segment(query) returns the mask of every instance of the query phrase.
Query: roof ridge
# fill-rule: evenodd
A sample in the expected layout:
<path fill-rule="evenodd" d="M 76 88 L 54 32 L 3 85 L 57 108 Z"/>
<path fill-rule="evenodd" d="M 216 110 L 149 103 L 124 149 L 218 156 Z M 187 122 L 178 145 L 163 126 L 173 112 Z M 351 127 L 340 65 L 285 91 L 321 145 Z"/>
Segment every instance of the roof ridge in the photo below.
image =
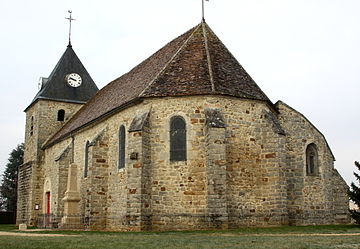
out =
<path fill-rule="evenodd" d="M 148 87 L 147 85 L 139 95 L 140 98 L 144 93 L 145 93 L 147 89 L 149 89 L 152 84 L 158 79 L 161 74 L 165 71 L 168 66 L 176 57 L 180 52 L 187 44 L 191 38 L 192 38 L 194 34 L 198 29 L 200 27 L 201 23 L 196 27 L 195 27 L 193 31 L 180 47 L 176 52 L 164 66 L 154 78 L 149 82 Z"/>
<path fill-rule="evenodd" d="M 202 26 L 204 39 L 206 54 L 207 58 L 208 66 L 210 80 L 212 91 L 213 92 L 215 92 L 215 86 L 214 82 L 212 66 L 210 54 L 209 49 L 207 36 L 205 27 L 206 23 L 204 22 L 201 23 Z"/>
<path fill-rule="evenodd" d="M 241 67 L 242 69 L 248 76 L 251 80 L 254 85 L 262 94 L 266 99 L 268 101 L 272 104 L 273 104 L 269 98 L 267 96 L 264 91 L 260 88 L 256 82 L 251 76 L 240 63 L 233 54 L 225 45 L 222 41 L 207 24 L 207 28 L 208 30 L 223 47 L 232 58 L 233 58 L 237 65 Z M 252 95 L 243 91 L 240 92 L 245 95 L 252 96 Z M 257 99 L 256 97 L 255 99 Z"/>

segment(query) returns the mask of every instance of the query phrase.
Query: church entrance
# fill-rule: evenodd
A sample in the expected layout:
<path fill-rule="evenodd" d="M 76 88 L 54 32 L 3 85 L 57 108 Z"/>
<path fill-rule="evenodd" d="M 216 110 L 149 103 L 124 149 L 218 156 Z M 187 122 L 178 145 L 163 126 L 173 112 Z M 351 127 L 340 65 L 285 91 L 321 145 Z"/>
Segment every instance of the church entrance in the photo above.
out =
<path fill-rule="evenodd" d="M 48 214 L 49 216 L 50 212 L 50 192 L 46 192 L 46 214 Z"/>
<path fill-rule="evenodd" d="M 45 195 L 45 206 L 44 223 L 44 227 L 49 227 L 51 220 L 50 222 L 51 216 L 50 218 L 51 214 L 50 216 L 51 211 L 50 206 L 51 199 L 50 192 L 46 192 Z"/>

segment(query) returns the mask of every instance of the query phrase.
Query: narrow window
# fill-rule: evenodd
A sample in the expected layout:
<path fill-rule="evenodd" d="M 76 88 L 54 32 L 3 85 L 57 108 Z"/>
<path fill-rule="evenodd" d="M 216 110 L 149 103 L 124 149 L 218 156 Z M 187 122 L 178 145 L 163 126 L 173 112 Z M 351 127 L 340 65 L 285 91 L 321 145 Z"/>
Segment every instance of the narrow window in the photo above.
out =
<path fill-rule="evenodd" d="M 32 115 L 30 123 L 30 136 L 34 135 L 33 134 L 34 122 L 34 118 Z"/>
<path fill-rule="evenodd" d="M 119 131 L 119 154 L 118 169 L 124 168 L 125 166 L 125 138 L 125 127 L 122 125 L 121 124 Z"/>
<path fill-rule="evenodd" d="M 89 157 L 89 145 L 90 145 L 89 141 L 87 141 L 85 146 L 84 159 L 84 177 L 87 177 L 88 175 L 88 165 L 89 161 L 88 163 Z"/>
<path fill-rule="evenodd" d="M 65 110 L 62 109 L 58 111 L 57 116 L 57 121 L 64 121 L 65 117 Z"/>
<path fill-rule="evenodd" d="M 306 154 L 306 169 L 307 175 L 316 175 L 318 172 L 318 154 L 316 145 L 314 143 L 307 145 Z"/>
<path fill-rule="evenodd" d="M 184 119 L 180 116 L 175 116 L 171 118 L 170 123 L 170 161 L 185 161 L 187 160 L 186 153 L 186 123 Z"/>

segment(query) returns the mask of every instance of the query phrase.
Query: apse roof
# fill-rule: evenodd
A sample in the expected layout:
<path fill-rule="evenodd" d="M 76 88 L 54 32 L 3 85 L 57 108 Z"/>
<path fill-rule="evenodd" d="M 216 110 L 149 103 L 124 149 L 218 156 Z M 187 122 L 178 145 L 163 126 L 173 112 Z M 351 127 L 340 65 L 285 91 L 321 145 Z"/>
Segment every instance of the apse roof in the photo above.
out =
<path fill-rule="evenodd" d="M 198 25 L 170 42 L 147 59 L 127 73 L 116 79 L 103 88 L 78 111 L 72 119 L 49 140 L 46 146 L 50 146 L 70 134 L 92 122 L 110 114 L 136 100 L 148 97 L 203 95 L 216 94 L 264 101 L 271 103 L 269 99 L 204 21 Z"/>

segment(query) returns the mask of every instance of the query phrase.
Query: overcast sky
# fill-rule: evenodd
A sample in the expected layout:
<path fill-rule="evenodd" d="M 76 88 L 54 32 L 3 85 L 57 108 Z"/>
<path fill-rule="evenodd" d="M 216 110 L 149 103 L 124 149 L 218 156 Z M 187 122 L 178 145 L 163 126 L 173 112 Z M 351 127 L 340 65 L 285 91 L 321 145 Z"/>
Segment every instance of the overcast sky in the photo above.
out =
<path fill-rule="evenodd" d="M 360 80 L 360 0 L 211 0 L 206 3 L 205 17 L 208 24 L 272 101 L 282 100 L 306 116 L 325 136 L 336 158 L 335 166 L 349 184 L 353 180 L 354 160 L 360 160 L 360 110 L 359 86 Z M 68 36 L 67 10 L 72 9 L 75 20 L 73 24 L 72 44 L 75 51 L 100 89 L 114 79 L 125 73 L 170 41 L 199 23 L 201 19 L 201 0 L 139 0 L 135 1 L 113 0 L 64 0 L 60 1 L 38 0 L 0 0 L 1 13 L 0 18 L 1 36 L 0 43 L 0 85 L 2 89 L 0 101 L 0 130 L 1 134 L 0 155 L 0 172 L 3 171 L 11 150 L 24 140 L 25 113 L 23 111 L 30 103 L 37 92 L 37 83 L 40 76 L 47 77 L 50 73 L 66 48 Z"/>

